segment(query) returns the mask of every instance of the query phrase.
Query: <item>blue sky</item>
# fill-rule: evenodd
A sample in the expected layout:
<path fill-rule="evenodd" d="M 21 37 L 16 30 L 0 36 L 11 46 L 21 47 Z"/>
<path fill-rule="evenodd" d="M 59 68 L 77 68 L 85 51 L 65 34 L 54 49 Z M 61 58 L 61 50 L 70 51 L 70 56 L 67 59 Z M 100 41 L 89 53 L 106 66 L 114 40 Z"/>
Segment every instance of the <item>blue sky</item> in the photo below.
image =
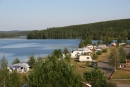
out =
<path fill-rule="evenodd" d="M 70 25 L 83 24 L 96 22 L 103 21 L 111 20 L 120 19 L 130 18 L 130 0 L 0 0 L 0 31 L 17 30 L 41 30 L 53 27 L 69 26 Z"/>

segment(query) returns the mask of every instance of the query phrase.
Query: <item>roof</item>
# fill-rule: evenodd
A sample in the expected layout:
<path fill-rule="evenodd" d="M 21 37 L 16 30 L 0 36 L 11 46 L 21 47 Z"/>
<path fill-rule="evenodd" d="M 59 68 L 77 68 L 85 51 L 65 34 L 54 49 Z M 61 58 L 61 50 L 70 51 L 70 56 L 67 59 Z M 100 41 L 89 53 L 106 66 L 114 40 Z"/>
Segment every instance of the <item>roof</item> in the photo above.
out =
<path fill-rule="evenodd" d="M 9 67 L 31 67 L 27 64 L 19 63 L 15 64 L 14 64 Z"/>

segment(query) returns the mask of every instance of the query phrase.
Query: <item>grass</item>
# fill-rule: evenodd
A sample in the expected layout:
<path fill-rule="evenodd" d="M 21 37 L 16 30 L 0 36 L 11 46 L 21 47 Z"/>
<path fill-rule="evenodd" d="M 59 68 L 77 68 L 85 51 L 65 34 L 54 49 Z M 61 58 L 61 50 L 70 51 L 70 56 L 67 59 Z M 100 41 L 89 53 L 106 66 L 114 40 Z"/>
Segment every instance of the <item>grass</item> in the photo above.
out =
<path fill-rule="evenodd" d="M 130 84 L 130 80 L 112 80 L 112 82 L 119 84 L 117 83 L 126 84 Z"/>
<path fill-rule="evenodd" d="M 71 59 L 71 64 L 75 65 L 76 66 L 76 70 L 77 72 L 82 74 L 86 69 L 92 69 L 86 65 L 86 62 L 79 62 L 79 59 L 77 58 L 75 59 Z"/>
<path fill-rule="evenodd" d="M 117 69 L 115 73 L 113 75 L 113 79 L 130 79 L 130 70 L 121 69 Z"/>
<path fill-rule="evenodd" d="M 76 70 L 78 73 L 82 73 L 87 69 L 91 69 L 91 67 L 87 67 L 86 64 L 86 62 L 79 62 L 79 59 L 78 58 L 74 59 L 72 57 L 71 61 L 71 65 L 72 64 L 76 66 Z M 108 52 L 104 53 L 103 52 L 100 56 L 99 54 L 98 57 L 96 60 L 97 62 L 100 61 L 104 60 L 108 58 L 108 55 L 109 49 Z M 91 53 L 91 57 L 92 55 L 94 53 Z"/>

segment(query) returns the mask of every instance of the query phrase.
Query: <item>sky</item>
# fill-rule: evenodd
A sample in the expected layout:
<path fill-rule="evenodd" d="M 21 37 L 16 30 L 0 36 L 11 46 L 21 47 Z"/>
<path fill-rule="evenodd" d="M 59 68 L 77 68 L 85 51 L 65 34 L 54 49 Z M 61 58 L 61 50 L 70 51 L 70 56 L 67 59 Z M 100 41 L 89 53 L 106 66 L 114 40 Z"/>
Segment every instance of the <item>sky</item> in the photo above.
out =
<path fill-rule="evenodd" d="M 97 22 L 112 20 L 123 19 L 130 18 L 130 0 L 0 0 L 0 31 L 20 30 L 22 31 L 25 30 L 42 30 L 53 27 L 60 27 L 73 25 L 82 24 L 86 24 L 90 23 Z"/>

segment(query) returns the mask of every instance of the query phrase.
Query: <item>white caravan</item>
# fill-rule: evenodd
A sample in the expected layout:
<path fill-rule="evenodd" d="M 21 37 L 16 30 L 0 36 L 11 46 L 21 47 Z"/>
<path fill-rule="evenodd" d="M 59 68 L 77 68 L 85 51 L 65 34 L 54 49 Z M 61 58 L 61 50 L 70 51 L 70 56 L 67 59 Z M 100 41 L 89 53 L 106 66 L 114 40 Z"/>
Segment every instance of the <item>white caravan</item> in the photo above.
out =
<path fill-rule="evenodd" d="M 71 54 L 71 58 L 76 58 L 82 54 L 87 53 L 93 52 L 89 49 L 85 48 L 78 48 L 78 49 L 73 51 Z"/>
<path fill-rule="evenodd" d="M 85 62 L 88 61 L 92 61 L 92 60 L 91 56 L 81 55 L 80 57 L 79 55 L 79 60 L 80 62 L 85 61 Z"/>

